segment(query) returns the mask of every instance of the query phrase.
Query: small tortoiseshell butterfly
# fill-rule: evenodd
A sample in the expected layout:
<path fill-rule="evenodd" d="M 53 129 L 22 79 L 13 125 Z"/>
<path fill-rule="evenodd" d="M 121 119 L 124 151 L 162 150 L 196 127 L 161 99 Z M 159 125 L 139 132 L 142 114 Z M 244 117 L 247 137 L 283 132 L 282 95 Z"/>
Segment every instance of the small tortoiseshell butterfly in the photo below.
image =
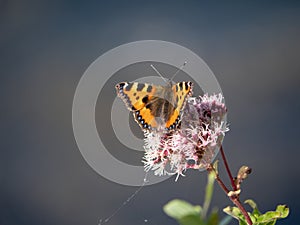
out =
<path fill-rule="evenodd" d="M 134 118 L 143 130 L 164 130 L 171 131 L 176 129 L 180 123 L 181 113 L 186 103 L 187 99 L 192 93 L 193 83 L 184 81 L 173 85 L 170 81 L 166 86 L 154 85 L 145 83 L 131 82 L 122 82 L 116 85 L 117 95 L 122 98 L 129 110 L 133 112 Z"/>

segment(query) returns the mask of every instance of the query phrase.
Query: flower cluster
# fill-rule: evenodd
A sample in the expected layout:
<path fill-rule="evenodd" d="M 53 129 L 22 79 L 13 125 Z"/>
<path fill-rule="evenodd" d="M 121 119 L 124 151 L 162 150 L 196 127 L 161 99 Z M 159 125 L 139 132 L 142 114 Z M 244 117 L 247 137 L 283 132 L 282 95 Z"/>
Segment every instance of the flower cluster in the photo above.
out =
<path fill-rule="evenodd" d="M 206 93 L 204 96 L 194 97 L 189 98 L 183 112 L 179 128 L 172 132 L 167 133 L 162 131 L 145 133 L 145 146 L 144 144 L 145 153 L 143 161 L 144 165 L 146 171 L 154 170 L 155 175 L 168 175 L 177 174 L 176 181 L 180 175 L 184 176 L 183 172 L 189 168 L 202 170 L 207 168 L 214 159 L 220 147 L 226 132 L 229 130 L 226 123 L 226 114 L 227 110 L 223 101 L 223 97 L 221 94 L 208 96 Z"/>

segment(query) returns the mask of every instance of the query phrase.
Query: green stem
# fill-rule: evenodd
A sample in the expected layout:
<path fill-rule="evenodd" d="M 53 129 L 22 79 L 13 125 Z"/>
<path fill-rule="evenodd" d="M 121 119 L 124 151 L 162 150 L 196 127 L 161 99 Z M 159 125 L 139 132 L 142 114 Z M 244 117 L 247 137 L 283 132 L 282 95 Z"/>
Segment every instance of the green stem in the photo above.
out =
<path fill-rule="evenodd" d="M 208 174 L 208 179 L 207 183 L 206 188 L 205 198 L 202 210 L 201 212 L 202 218 L 206 218 L 207 212 L 209 208 L 209 204 L 210 205 L 213 193 L 214 186 L 214 182 L 215 178 L 213 174 L 211 173 Z"/>

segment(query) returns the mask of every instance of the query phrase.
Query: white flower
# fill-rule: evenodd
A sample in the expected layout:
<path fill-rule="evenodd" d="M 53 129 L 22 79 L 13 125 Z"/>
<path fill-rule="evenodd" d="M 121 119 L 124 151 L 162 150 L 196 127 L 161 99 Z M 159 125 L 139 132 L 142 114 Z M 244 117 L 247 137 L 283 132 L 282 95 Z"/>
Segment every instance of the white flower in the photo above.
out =
<path fill-rule="evenodd" d="M 184 110 L 181 120 L 181 125 L 177 130 L 171 133 L 157 132 L 145 132 L 145 146 L 144 144 L 145 153 L 143 162 L 146 171 L 153 170 L 156 176 L 177 174 L 176 180 L 183 174 L 185 170 L 190 168 L 203 170 L 207 168 L 212 162 L 217 154 L 226 132 L 229 130 L 226 123 L 226 114 L 227 110 L 223 101 L 223 97 L 221 94 L 208 96 L 206 93 L 204 96 L 189 98 Z"/>

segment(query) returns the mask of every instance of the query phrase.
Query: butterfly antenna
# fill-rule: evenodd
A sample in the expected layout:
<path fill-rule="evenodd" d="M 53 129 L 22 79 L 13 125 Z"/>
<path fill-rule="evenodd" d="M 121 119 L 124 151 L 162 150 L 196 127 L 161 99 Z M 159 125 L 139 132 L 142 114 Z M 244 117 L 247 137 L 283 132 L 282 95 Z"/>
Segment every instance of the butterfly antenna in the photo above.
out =
<path fill-rule="evenodd" d="M 167 83 L 168 83 L 166 79 L 162 76 L 156 68 L 151 64 L 152 65 L 150 65 L 153 70 Z"/>
<path fill-rule="evenodd" d="M 181 67 L 174 73 L 170 80 L 172 81 L 173 79 L 179 72 L 180 71 L 184 68 L 187 63 L 187 61 L 185 61 Z"/>

